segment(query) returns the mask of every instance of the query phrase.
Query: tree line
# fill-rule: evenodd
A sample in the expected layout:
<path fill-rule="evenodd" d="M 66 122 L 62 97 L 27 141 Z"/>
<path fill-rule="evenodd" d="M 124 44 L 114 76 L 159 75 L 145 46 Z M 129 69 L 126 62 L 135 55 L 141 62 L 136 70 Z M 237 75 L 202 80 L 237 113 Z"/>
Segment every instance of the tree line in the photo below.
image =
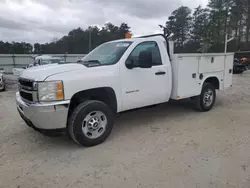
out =
<path fill-rule="evenodd" d="M 175 44 L 175 52 L 180 53 L 215 52 L 224 52 L 225 37 L 227 33 L 228 38 L 233 38 L 235 39 L 228 43 L 228 52 L 245 51 L 250 50 L 250 0 L 210 0 L 206 8 L 199 6 L 192 11 L 189 7 L 182 6 L 173 11 L 166 22 L 167 31 L 172 33 L 171 37 Z M 111 23 L 107 23 L 101 28 L 95 26 L 85 29 L 79 28 L 71 30 L 68 34 L 60 39 L 55 39 L 51 42 L 43 44 L 35 43 L 33 47 L 30 43 L 21 42 L 23 43 L 14 42 L 10 43 L 0 41 L 0 53 L 13 53 L 22 54 L 27 53 L 44 54 L 67 53 L 88 53 L 90 49 L 94 48 L 100 44 L 108 41 L 123 38 L 127 32 L 131 32 L 128 24 L 124 23 L 118 26 Z M 91 37 L 91 43 L 89 40 Z"/>
<path fill-rule="evenodd" d="M 169 16 L 166 26 L 173 34 L 172 38 L 175 42 L 175 50 L 178 52 L 214 52 L 224 52 L 225 39 L 226 33 L 228 36 L 228 38 L 233 38 L 235 39 L 228 43 L 228 47 L 227 51 L 235 52 L 238 51 L 245 51 L 250 50 L 250 0 L 210 0 L 206 8 L 199 6 L 193 11 L 188 7 L 183 6 L 179 8 L 172 12 L 171 16 Z"/>
<path fill-rule="evenodd" d="M 31 44 L 23 42 L 20 43 L 16 42 L 12 42 L 12 43 L 0 41 L 0 54 L 32 54 L 30 53 L 39 54 L 62 54 L 66 53 L 73 54 L 79 54 L 88 53 L 90 50 L 103 43 L 111 40 L 122 39 L 126 33 L 130 32 L 130 27 L 125 23 L 120 24 L 122 25 L 117 26 L 111 23 L 106 23 L 102 28 L 96 27 L 98 26 L 89 27 L 85 30 L 81 28 L 74 29 L 69 32 L 68 35 L 64 36 L 60 39 L 54 39 L 49 43 L 42 44 L 36 43 L 32 46 Z M 91 43 L 89 43 L 89 39 L 91 39 Z"/>
<path fill-rule="evenodd" d="M 33 49 L 33 47 L 30 43 L 20 42 L 22 43 L 16 42 L 12 42 L 12 43 L 0 41 L 0 54 L 28 54 L 32 53 Z"/>

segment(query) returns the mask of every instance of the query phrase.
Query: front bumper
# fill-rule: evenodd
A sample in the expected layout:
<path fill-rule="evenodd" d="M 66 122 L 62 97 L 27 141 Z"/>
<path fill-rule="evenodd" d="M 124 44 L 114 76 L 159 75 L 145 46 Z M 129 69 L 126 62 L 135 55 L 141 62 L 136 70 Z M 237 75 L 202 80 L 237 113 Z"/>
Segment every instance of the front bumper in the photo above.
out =
<path fill-rule="evenodd" d="M 28 125 L 36 129 L 50 130 L 61 129 L 66 128 L 67 124 L 68 110 L 70 101 L 65 101 L 46 103 L 35 103 L 30 104 L 23 101 L 18 91 L 16 94 L 16 101 L 17 109 L 20 114 L 20 115 L 25 121 Z"/>

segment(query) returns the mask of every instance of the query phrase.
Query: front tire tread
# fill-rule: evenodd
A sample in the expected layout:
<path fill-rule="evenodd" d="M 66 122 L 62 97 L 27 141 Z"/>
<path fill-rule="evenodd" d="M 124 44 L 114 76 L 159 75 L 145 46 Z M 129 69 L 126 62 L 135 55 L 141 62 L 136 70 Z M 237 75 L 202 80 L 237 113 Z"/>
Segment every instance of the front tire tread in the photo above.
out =
<path fill-rule="evenodd" d="M 78 144 L 84 146 L 88 147 L 97 145 L 103 142 L 109 135 L 112 129 L 114 120 L 113 113 L 109 107 L 104 103 L 100 101 L 92 100 L 88 100 L 78 105 L 73 111 L 69 118 L 68 123 L 68 132 L 73 141 Z M 91 108 L 90 104 L 91 105 L 95 105 L 100 106 L 106 110 L 106 115 L 108 119 L 107 130 L 107 132 L 102 135 L 101 134 L 101 138 L 94 139 L 92 140 L 87 138 L 81 139 L 77 138 L 76 135 L 77 132 L 75 130 L 77 125 L 76 123 L 76 119 L 78 118 L 79 114 L 84 113 L 84 110 L 87 108 Z M 81 136 L 84 137 L 84 135 Z"/>

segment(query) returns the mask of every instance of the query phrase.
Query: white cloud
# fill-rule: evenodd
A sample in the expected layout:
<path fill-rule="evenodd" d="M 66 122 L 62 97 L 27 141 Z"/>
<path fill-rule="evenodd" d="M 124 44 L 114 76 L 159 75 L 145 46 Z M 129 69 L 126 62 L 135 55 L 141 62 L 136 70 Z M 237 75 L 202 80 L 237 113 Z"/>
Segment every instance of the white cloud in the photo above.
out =
<path fill-rule="evenodd" d="M 0 0 L 0 40 L 9 41 L 24 41 L 33 43 L 36 42 L 50 42 L 54 37 L 59 38 L 68 33 L 71 29 L 79 27 L 86 28 L 90 25 L 102 25 L 107 22 L 119 25 L 120 23 L 125 22 L 130 26 L 133 33 L 137 35 L 142 34 L 151 34 L 160 31 L 157 24 L 164 24 L 171 12 L 179 6 L 184 5 L 193 8 L 201 4 L 201 5 L 205 6 L 208 0 L 128 0 L 124 1 L 116 0 Z"/>

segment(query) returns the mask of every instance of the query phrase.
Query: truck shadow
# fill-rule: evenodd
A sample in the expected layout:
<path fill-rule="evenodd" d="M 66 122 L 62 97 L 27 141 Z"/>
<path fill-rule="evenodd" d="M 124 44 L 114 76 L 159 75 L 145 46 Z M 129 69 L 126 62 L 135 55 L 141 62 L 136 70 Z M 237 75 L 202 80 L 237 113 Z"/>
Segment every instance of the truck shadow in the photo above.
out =
<path fill-rule="evenodd" d="M 152 106 L 138 109 L 125 112 L 118 114 L 114 127 L 113 131 L 110 137 L 110 141 L 114 135 L 119 136 L 119 134 L 124 134 L 124 132 L 132 130 L 131 129 L 131 128 L 136 129 L 136 125 L 145 126 L 153 125 L 155 124 L 162 121 L 168 121 L 168 118 L 171 117 L 171 121 L 175 120 L 176 121 L 180 120 L 180 119 L 183 115 L 187 116 L 190 114 L 197 113 L 193 108 L 195 103 L 191 100 L 187 99 L 186 100 L 176 101 L 171 101 L 170 103 L 166 103 Z"/>

